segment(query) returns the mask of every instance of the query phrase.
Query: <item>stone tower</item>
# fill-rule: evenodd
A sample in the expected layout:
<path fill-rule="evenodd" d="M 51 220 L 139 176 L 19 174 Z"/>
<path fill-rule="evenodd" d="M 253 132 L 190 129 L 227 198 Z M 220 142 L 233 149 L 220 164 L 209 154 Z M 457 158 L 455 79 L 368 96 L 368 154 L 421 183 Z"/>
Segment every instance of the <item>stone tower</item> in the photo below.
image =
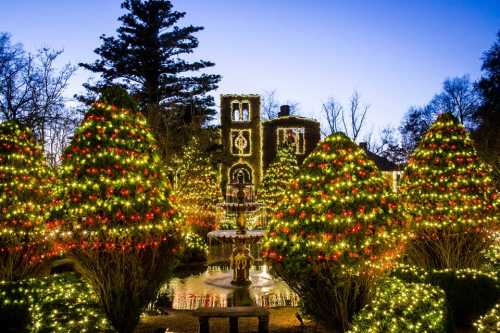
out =
<path fill-rule="evenodd" d="M 260 183 L 262 176 L 262 138 L 260 114 L 260 96 L 252 94 L 246 95 L 227 94 L 221 96 L 220 105 L 222 144 L 225 157 L 221 165 L 221 182 L 222 188 L 225 194 L 228 184 L 242 181 L 246 184 L 252 184 L 256 186 Z"/>

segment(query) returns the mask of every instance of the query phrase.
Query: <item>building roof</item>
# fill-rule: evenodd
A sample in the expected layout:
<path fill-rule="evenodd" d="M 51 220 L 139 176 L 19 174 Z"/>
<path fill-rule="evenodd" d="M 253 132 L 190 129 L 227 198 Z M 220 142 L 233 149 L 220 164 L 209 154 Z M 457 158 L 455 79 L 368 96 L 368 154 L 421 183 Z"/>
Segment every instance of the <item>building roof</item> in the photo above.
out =
<path fill-rule="evenodd" d="M 368 158 L 374 162 L 381 171 L 396 171 L 400 170 L 399 166 L 395 163 L 391 161 L 384 157 L 378 155 L 368 150 L 366 142 L 362 142 L 358 145 L 364 150 L 367 155 Z"/>
<path fill-rule="evenodd" d="M 244 94 L 230 93 L 228 94 L 220 94 L 220 97 L 260 97 L 260 95 L 258 94 Z"/>
<path fill-rule="evenodd" d="M 296 120 L 312 122 L 319 123 L 316 119 L 305 117 L 293 115 L 289 115 L 291 116 L 282 116 L 272 119 L 268 120 L 264 120 L 261 122 L 266 123 L 278 122 L 286 120 Z"/>

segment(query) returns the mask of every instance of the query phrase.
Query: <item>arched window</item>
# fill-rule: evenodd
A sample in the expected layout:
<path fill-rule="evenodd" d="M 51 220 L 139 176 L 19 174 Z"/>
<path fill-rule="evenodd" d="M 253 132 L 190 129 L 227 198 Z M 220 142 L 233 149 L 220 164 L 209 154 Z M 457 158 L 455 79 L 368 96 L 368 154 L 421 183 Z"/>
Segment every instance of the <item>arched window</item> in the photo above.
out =
<path fill-rule="evenodd" d="M 245 122 L 248 122 L 249 120 L 249 103 L 247 102 L 242 102 L 241 105 L 241 120 Z"/>
<path fill-rule="evenodd" d="M 234 166 L 233 166 L 230 171 L 230 182 L 233 184 L 240 184 L 238 183 L 247 184 L 251 184 L 252 182 L 252 172 L 249 166 L 248 166 L 244 164 L 238 164 Z"/>
<path fill-rule="evenodd" d="M 231 111 L 232 117 L 232 121 L 239 121 L 241 116 L 240 109 L 240 105 L 239 101 L 233 101 L 231 105 L 231 107 L 232 113 Z"/>
<path fill-rule="evenodd" d="M 231 104 L 231 118 L 233 122 L 248 122 L 250 119 L 250 103 L 247 101 L 233 101 Z"/>

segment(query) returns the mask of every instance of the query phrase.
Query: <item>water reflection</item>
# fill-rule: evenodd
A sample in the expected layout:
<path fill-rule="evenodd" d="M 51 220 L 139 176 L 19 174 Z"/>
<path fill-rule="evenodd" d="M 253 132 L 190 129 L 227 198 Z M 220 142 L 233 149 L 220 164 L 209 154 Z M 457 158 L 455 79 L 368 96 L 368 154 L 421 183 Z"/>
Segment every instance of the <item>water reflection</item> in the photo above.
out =
<path fill-rule="evenodd" d="M 299 300 L 296 294 L 292 292 L 284 282 L 272 276 L 269 272 L 267 266 L 263 265 L 253 267 L 250 272 L 250 279 L 252 283 L 248 288 L 237 287 L 231 286 L 232 272 L 228 265 L 209 265 L 205 271 L 187 276 L 172 279 L 169 284 L 163 286 L 158 297 L 168 297 L 171 302 L 172 308 L 182 310 L 193 310 L 199 307 L 224 307 L 233 306 L 256 305 L 268 307 L 291 306 L 297 306 Z"/>

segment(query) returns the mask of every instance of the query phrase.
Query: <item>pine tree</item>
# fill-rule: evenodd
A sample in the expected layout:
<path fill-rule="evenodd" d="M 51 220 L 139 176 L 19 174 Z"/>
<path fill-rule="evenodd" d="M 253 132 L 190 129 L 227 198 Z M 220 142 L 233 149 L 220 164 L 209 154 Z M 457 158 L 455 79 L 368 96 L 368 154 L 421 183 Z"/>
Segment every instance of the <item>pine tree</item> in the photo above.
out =
<path fill-rule="evenodd" d="M 441 114 L 424 136 L 409 160 L 404 172 L 400 188 L 401 197 L 407 221 L 411 224 L 415 237 L 410 244 L 408 251 L 408 258 L 410 262 L 425 268 L 452 269 L 474 267 L 479 264 L 480 253 L 487 245 L 490 228 L 498 224 L 498 203 L 495 190 L 488 169 L 479 159 L 467 131 L 451 114 Z"/>
<path fill-rule="evenodd" d="M 297 175 L 299 168 L 297 160 L 294 152 L 289 146 L 281 146 L 278 150 L 275 160 L 270 164 L 266 171 L 260 186 L 259 195 L 259 201 L 266 205 L 270 209 L 274 209 L 283 196 L 290 183 Z"/>
<path fill-rule="evenodd" d="M 19 280 L 39 274 L 43 268 L 50 251 L 49 245 L 45 239 L 45 224 L 48 217 L 52 192 L 53 175 L 45 160 L 42 147 L 37 144 L 31 131 L 14 120 L 0 123 L 0 263 L 0 280 Z"/>
<path fill-rule="evenodd" d="M 93 63 L 79 64 L 94 73 L 101 75 L 101 80 L 95 85 L 88 84 L 84 85 L 90 93 L 90 100 L 102 87 L 111 84 L 120 84 L 138 100 L 140 108 L 147 117 L 156 134 L 161 141 L 163 153 L 170 153 L 169 147 L 173 145 L 174 151 L 183 144 L 180 139 L 187 140 L 184 133 L 193 126 L 198 127 L 205 124 L 215 115 L 213 96 L 207 93 L 216 89 L 221 76 L 213 74 L 194 75 L 195 72 L 215 66 L 212 62 L 201 60 L 191 62 L 182 58 L 193 53 L 199 43 L 194 34 L 201 31 L 203 27 L 190 25 L 182 27 L 176 25 L 187 13 L 175 11 L 171 2 L 166 0 L 124 0 L 121 6 L 127 13 L 118 19 L 122 24 L 117 30 L 117 37 L 101 36 L 102 45 L 94 51 L 100 58 Z M 88 98 L 81 96 L 85 102 Z"/>
<path fill-rule="evenodd" d="M 222 197 L 217 174 L 208 155 L 203 152 L 200 148 L 200 142 L 195 136 L 189 144 L 184 147 L 181 159 L 177 160 L 174 169 L 174 189 L 172 193 L 175 204 L 186 220 L 187 225 L 195 232 L 204 238 L 207 232 L 213 230 L 215 225 L 216 205 L 222 202 Z"/>
<path fill-rule="evenodd" d="M 146 303 L 150 301 L 159 287 L 170 275 L 175 263 L 175 253 L 178 249 L 179 237 L 177 230 L 176 211 L 168 202 L 169 189 L 156 148 L 156 143 L 143 116 L 122 106 L 133 105 L 122 91 L 113 90 L 106 93 L 100 102 L 96 102 L 86 114 L 63 158 L 61 177 L 63 185 L 59 190 L 60 205 L 53 213 L 52 227 L 59 232 L 61 245 L 65 247 L 66 254 L 76 262 L 76 267 L 94 288 L 111 323 L 118 332 L 132 332 L 139 320 L 139 316 Z"/>
<path fill-rule="evenodd" d="M 482 68 L 483 74 L 477 85 L 478 90 L 481 96 L 481 104 L 474 116 L 475 120 L 479 125 L 473 134 L 475 140 L 479 149 L 480 156 L 491 165 L 493 166 L 493 175 L 495 179 L 497 190 L 500 189 L 500 138 L 497 131 L 500 127 L 500 31 L 499 31 L 495 42 L 489 50 L 484 55 Z"/>
<path fill-rule="evenodd" d="M 337 133 L 326 138 L 305 160 L 297 180 L 292 182 L 270 223 L 270 230 L 264 241 L 264 254 L 271 262 L 273 268 L 302 299 L 305 311 L 328 327 L 346 329 L 354 313 L 365 304 L 370 280 L 390 265 L 399 248 L 398 236 L 402 223 L 398 217 L 394 196 L 386 189 L 384 178 L 373 162 L 368 159 L 364 151 L 343 134 Z"/>

